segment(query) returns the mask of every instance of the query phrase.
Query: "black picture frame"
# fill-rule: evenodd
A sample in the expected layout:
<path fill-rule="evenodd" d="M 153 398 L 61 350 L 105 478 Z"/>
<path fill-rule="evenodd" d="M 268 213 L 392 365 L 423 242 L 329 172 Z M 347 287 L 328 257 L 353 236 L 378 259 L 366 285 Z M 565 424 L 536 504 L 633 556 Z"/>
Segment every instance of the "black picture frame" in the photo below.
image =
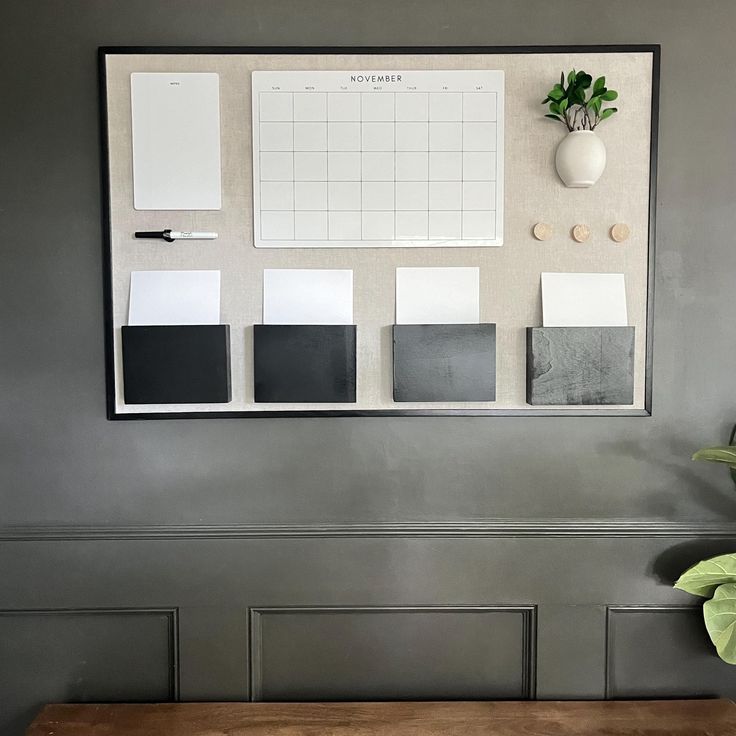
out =
<path fill-rule="evenodd" d="M 360 47 L 291 47 L 269 46 L 242 47 L 230 46 L 106 46 L 98 48 L 100 115 L 101 173 L 103 245 L 104 331 L 107 418 L 111 420 L 163 420 L 209 418 L 309 417 L 474 416 L 549 416 L 646 417 L 652 415 L 652 390 L 655 244 L 661 46 L 657 44 L 619 44 L 611 45 L 456 46 Z M 363 409 L 293 410 L 229 410 L 137 413 L 117 412 L 115 386 L 115 361 L 112 280 L 112 267 L 106 59 L 108 55 L 143 54 L 292 55 L 320 54 L 325 55 L 343 55 L 349 53 L 367 55 L 396 54 L 418 55 L 469 54 L 645 53 L 652 54 L 652 82 L 650 136 L 646 324 L 645 363 L 645 397 L 643 409 L 579 407 L 482 408 Z"/>

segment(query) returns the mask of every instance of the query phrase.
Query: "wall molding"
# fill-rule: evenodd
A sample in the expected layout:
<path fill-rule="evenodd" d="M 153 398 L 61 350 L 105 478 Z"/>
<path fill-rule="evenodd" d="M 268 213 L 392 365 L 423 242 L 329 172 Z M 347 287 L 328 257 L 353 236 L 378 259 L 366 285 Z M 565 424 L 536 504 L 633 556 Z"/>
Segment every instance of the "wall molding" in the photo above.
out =
<path fill-rule="evenodd" d="M 536 700 L 537 640 L 537 606 L 533 604 L 477 605 L 451 605 L 335 606 L 253 607 L 248 610 L 249 628 L 249 701 L 261 702 L 263 698 L 263 676 L 262 669 L 263 651 L 262 620 L 264 616 L 284 614 L 370 614 L 393 613 L 410 614 L 433 613 L 516 613 L 522 617 L 522 660 L 521 664 L 523 699 Z"/>
<path fill-rule="evenodd" d="M 364 538 L 378 537 L 393 538 L 503 538 L 550 537 L 555 538 L 576 537 L 648 538 L 655 537 L 680 538 L 736 538 L 736 522 L 717 522 L 703 521 L 681 522 L 652 519 L 490 519 L 475 521 L 443 522 L 412 522 L 352 524 L 337 523 L 315 524 L 225 524 L 121 525 L 49 525 L 0 527 L 0 542 L 37 542 L 115 540 L 176 539 Z"/>
<path fill-rule="evenodd" d="M 176 702 L 180 701 L 180 662 L 179 607 L 102 607 L 98 608 L 82 607 L 65 607 L 63 608 L 22 608 L 16 609 L 6 608 L 0 609 L 0 617 L 47 616 L 64 616 L 68 615 L 87 616 L 121 615 L 130 616 L 163 615 L 167 617 L 168 631 L 168 640 L 169 702 Z"/>
<path fill-rule="evenodd" d="M 665 614 L 702 614 L 702 603 L 696 604 L 612 604 L 606 606 L 605 619 L 605 655 L 604 678 L 604 696 L 606 700 L 613 699 L 617 697 L 613 687 L 614 673 L 613 650 L 614 646 L 614 635 L 612 627 L 612 618 L 617 615 L 625 615 L 646 613 Z"/>

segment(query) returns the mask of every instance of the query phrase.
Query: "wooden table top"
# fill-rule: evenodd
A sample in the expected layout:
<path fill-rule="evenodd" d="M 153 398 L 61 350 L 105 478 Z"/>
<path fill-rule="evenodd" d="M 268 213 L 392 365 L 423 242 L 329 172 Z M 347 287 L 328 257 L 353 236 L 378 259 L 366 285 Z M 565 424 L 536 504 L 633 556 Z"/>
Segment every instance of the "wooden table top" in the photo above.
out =
<path fill-rule="evenodd" d="M 196 703 L 77 705 L 47 705 L 27 730 L 27 736 L 390 736 L 603 736 L 736 736 L 736 704 L 728 700 L 672 700 L 668 701 L 492 702 L 288 703 Z"/>

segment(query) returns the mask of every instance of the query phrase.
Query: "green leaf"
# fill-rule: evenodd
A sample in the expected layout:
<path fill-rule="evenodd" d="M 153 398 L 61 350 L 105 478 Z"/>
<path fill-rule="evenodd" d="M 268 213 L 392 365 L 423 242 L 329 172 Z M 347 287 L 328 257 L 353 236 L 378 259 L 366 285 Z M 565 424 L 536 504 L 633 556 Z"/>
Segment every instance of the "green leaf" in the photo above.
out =
<path fill-rule="evenodd" d="M 711 558 L 697 563 L 684 572 L 677 581 L 674 587 L 695 595 L 709 597 L 713 594 L 717 587 L 724 584 L 736 584 L 736 554 L 732 553 Z"/>
<path fill-rule="evenodd" d="M 564 72 L 561 72 L 560 81 L 560 86 L 564 88 L 565 78 Z"/>
<path fill-rule="evenodd" d="M 558 115 L 547 113 L 549 114 L 545 114 L 545 117 L 553 119 L 564 123 L 564 122 L 563 118 Z"/>
<path fill-rule="evenodd" d="M 578 75 L 577 83 L 579 87 L 583 89 L 587 89 L 591 86 L 592 82 L 592 76 L 583 72 Z"/>
<path fill-rule="evenodd" d="M 561 114 L 562 112 L 558 103 L 554 101 L 550 103 L 549 108 L 551 112 L 557 114 Z"/>
<path fill-rule="evenodd" d="M 736 664 L 736 584 L 724 584 L 717 588 L 712 600 L 706 602 L 703 607 L 703 612 L 706 628 L 720 658 L 728 664 Z"/>
<path fill-rule="evenodd" d="M 567 79 L 568 85 L 572 85 L 575 82 L 576 76 L 575 70 L 574 69 L 568 73 Z"/>
<path fill-rule="evenodd" d="M 615 90 L 611 90 L 609 89 L 602 95 L 602 99 L 606 101 L 612 101 L 618 98 L 618 94 Z"/>
<path fill-rule="evenodd" d="M 559 107 L 560 111 L 564 113 L 568 106 L 568 100 L 566 99 L 562 99 L 559 103 Z"/>
<path fill-rule="evenodd" d="M 548 94 L 548 98 L 559 101 L 565 97 L 564 92 L 556 86 Z"/>
<path fill-rule="evenodd" d="M 580 106 L 585 106 L 586 103 L 585 92 L 577 87 L 574 92 L 572 101 L 577 104 L 582 105 Z"/>
<path fill-rule="evenodd" d="M 695 453 L 692 457 L 692 460 L 725 463 L 736 468 L 736 447 L 732 446 L 725 447 L 718 447 L 704 448 Z"/>
<path fill-rule="evenodd" d="M 608 118 L 618 111 L 617 108 L 610 108 L 603 110 L 603 111 L 600 116 L 600 119 L 603 120 Z"/>
<path fill-rule="evenodd" d="M 597 79 L 596 80 L 594 84 L 594 92 L 598 92 L 601 90 L 605 90 L 605 76 L 602 76 Z"/>

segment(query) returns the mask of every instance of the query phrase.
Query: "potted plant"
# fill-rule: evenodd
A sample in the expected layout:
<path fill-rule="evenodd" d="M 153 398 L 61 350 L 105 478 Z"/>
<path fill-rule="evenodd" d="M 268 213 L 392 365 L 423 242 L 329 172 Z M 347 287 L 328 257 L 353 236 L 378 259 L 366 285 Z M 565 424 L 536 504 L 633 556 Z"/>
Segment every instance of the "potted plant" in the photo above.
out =
<path fill-rule="evenodd" d="M 736 554 L 732 553 L 711 558 L 697 563 L 683 573 L 675 584 L 675 588 L 709 599 L 704 603 L 703 610 L 706 629 L 721 659 L 730 664 L 736 664 Z M 736 435 L 736 425 L 731 432 L 728 446 L 704 448 L 693 455 L 693 459 L 726 464 L 729 468 L 732 479 L 736 484 L 736 447 L 733 443 Z"/>
<path fill-rule="evenodd" d="M 567 187 L 582 188 L 593 186 L 600 177 L 606 166 L 606 150 L 603 143 L 594 131 L 599 124 L 617 112 L 615 107 L 604 107 L 604 103 L 617 99 L 619 93 L 607 87 L 604 75 L 594 81 L 591 75 L 582 70 L 577 72 L 573 69 L 567 76 L 562 71 L 559 83 L 554 85 L 541 104 L 549 105 L 549 111 L 545 117 L 561 122 L 566 126 L 568 133 L 557 148 L 555 161 L 558 174 Z"/>

